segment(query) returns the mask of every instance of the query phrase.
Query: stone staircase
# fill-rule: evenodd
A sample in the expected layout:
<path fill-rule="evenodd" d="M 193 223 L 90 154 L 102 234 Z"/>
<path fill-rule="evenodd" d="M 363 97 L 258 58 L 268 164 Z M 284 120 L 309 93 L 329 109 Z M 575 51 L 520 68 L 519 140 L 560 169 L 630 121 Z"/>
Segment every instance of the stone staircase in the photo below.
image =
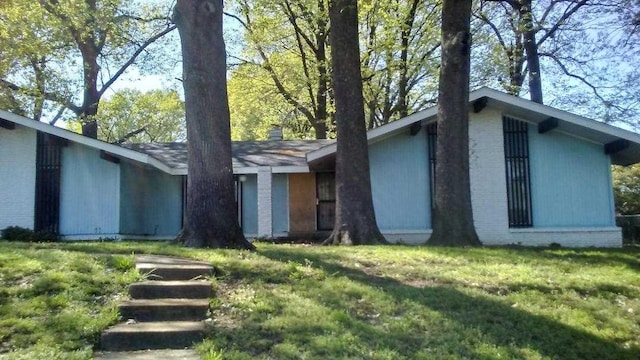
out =
<path fill-rule="evenodd" d="M 182 349 L 191 347 L 193 343 L 202 341 L 206 328 L 205 320 L 209 310 L 209 299 L 212 295 L 211 283 L 204 278 L 213 275 L 213 267 L 206 263 L 185 259 L 151 255 L 141 255 L 136 257 L 136 269 L 146 275 L 148 280 L 129 285 L 129 294 L 131 299 L 119 305 L 119 312 L 125 322 L 106 329 L 101 336 L 101 349 L 106 352 L 96 358 L 101 359 L 111 359 L 118 352 L 141 352 L 145 356 L 157 357 L 146 350 L 152 349 Z M 130 354 L 121 358 L 136 358 Z M 168 358 L 168 353 L 161 355 Z M 179 357 L 185 359 L 194 357 Z"/>

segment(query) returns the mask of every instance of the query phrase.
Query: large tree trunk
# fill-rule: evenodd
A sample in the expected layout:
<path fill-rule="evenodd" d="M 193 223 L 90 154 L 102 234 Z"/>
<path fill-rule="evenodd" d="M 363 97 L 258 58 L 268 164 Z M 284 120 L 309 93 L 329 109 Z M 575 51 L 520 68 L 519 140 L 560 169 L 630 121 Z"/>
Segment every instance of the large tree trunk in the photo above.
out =
<path fill-rule="evenodd" d="M 330 42 L 332 49 L 332 64 L 335 97 L 337 128 L 336 177 L 336 190 L 337 194 L 335 223 L 333 232 L 324 244 L 351 245 L 387 243 L 377 227 L 373 206 L 369 170 L 368 147 L 366 134 L 358 36 L 357 0 L 332 0 L 330 4 L 329 13 L 331 25 Z"/>
<path fill-rule="evenodd" d="M 531 101 L 542 104 L 543 102 L 543 98 L 540 63 L 538 51 L 538 45 L 536 41 L 536 31 L 534 28 L 532 9 L 532 0 L 521 0 L 519 10 L 521 22 L 524 27 L 523 35 L 524 47 L 526 51 L 526 55 L 528 71 L 528 83 Z"/>
<path fill-rule="evenodd" d="M 186 216 L 184 228 L 179 237 L 189 247 L 203 247 L 253 249 L 252 245 L 246 240 L 237 221 L 232 163 L 230 132 L 230 119 L 226 83 L 226 54 L 222 31 L 223 0 L 178 0 L 174 10 L 173 19 L 177 26 L 181 40 L 183 59 L 183 80 L 187 129 L 188 151 L 188 170 Z"/>
<path fill-rule="evenodd" d="M 439 89 L 437 129 L 435 203 L 433 218 L 433 232 L 427 244 L 432 245 L 481 245 L 474 227 L 470 189 L 468 124 L 469 120 L 468 110 L 471 38 L 470 29 L 471 0 L 444 0 L 442 14 L 442 54 Z"/>

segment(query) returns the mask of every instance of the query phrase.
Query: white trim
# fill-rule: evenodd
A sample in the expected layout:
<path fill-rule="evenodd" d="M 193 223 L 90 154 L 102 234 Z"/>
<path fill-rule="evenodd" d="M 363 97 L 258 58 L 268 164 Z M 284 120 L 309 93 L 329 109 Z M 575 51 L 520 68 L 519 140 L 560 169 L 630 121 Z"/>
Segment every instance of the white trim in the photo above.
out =
<path fill-rule="evenodd" d="M 419 121 L 423 121 L 437 115 L 437 107 L 436 106 L 417 112 L 406 117 L 368 131 L 367 136 L 368 143 L 371 144 L 390 136 L 400 131 L 405 127 Z M 337 146 L 337 142 L 307 153 L 307 162 L 311 162 L 332 154 L 336 152 Z"/>
<path fill-rule="evenodd" d="M 133 235 L 121 234 L 123 235 L 119 235 L 120 240 L 139 240 L 160 241 L 168 241 L 175 240 L 177 235 L 175 236 L 171 236 L 165 235 L 167 236 L 141 235 Z"/>
<path fill-rule="evenodd" d="M 99 140 L 91 138 L 57 127 L 20 116 L 4 110 L 0 110 L 0 118 L 7 120 L 16 124 L 43 132 L 96 149 L 102 150 L 118 156 L 150 165 L 170 175 L 181 175 L 175 173 L 176 169 L 170 168 L 163 163 L 149 155 Z"/>
<path fill-rule="evenodd" d="M 257 195 L 258 225 L 258 233 L 260 237 L 272 238 L 273 234 L 273 226 L 272 203 L 273 180 L 272 169 L 269 167 L 259 167 L 257 177 Z"/>
<path fill-rule="evenodd" d="M 236 174 L 257 174 L 259 169 L 259 167 L 239 167 L 237 168 L 233 168 L 233 173 Z"/>
<path fill-rule="evenodd" d="M 381 230 L 381 233 L 386 234 L 431 234 L 432 230 L 430 229 L 409 229 L 411 230 L 403 229 L 391 229 L 387 230 Z"/>
<path fill-rule="evenodd" d="M 630 131 L 608 124 L 545 105 L 536 103 L 529 100 L 518 97 L 485 87 L 483 87 L 471 93 L 470 98 L 471 102 L 485 96 L 502 103 L 534 112 L 558 119 L 568 123 L 592 129 L 614 137 L 623 138 L 640 144 L 640 135 Z"/>
<path fill-rule="evenodd" d="M 119 241 L 124 238 L 119 234 L 85 234 L 63 235 L 60 236 L 60 240 L 65 241 L 112 241 L 114 240 Z"/>
<path fill-rule="evenodd" d="M 509 231 L 511 233 L 556 233 L 589 232 L 615 232 L 620 231 L 620 228 L 612 226 L 613 227 L 586 227 L 564 228 L 534 228 L 536 227 L 528 228 L 510 228 Z"/>
<path fill-rule="evenodd" d="M 303 166 L 278 166 L 272 167 L 272 173 L 288 174 L 289 173 L 309 173 L 310 171 L 309 167 L 305 165 Z"/>

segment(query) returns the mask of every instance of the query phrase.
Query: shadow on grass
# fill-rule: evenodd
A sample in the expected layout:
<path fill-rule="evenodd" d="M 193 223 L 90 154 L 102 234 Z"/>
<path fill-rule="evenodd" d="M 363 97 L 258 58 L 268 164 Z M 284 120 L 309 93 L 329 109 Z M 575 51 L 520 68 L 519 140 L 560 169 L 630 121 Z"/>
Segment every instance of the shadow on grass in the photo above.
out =
<path fill-rule="evenodd" d="M 353 281 L 380 289 L 400 303 L 408 301 L 418 304 L 426 311 L 436 311 L 454 324 L 447 327 L 448 330 L 458 332 L 457 337 L 460 343 L 453 356 L 467 358 L 492 358 L 477 349 L 481 342 L 509 349 L 508 357 L 513 358 L 527 357 L 521 352 L 530 349 L 543 356 L 555 359 L 640 359 L 640 348 L 625 349 L 618 344 L 571 327 L 553 319 L 524 311 L 504 303 L 480 296 L 472 296 L 450 286 L 435 285 L 420 288 L 408 285 L 390 278 L 371 275 L 359 270 L 343 266 L 333 262 L 330 254 L 317 255 L 308 253 L 298 253 L 284 249 L 260 249 L 259 254 L 272 260 L 284 262 L 294 261 L 300 263 L 311 260 L 313 267 L 321 269 L 326 273 L 344 276 Z M 421 342 L 420 334 L 410 333 L 388 333 L 379 328 L 348 316 L 341 323 L 355 332 L 363 339 L 372 339 L 388 348 L 408 348 L 402 343 L 411 342 L 424 345 L 429 343 Z M 412 349 L 410 354 L 402 354 L 410 358 L 420 355 L 419 349 Z M 339 310 L 342 304 L 329 302 L 323 305 Z M 476 339 L 465 338 L 465 332 Z M 329 293 L 322 297 L 330 299 Z M 433 334 L 437 337 L 443 334 Z"/>
<path fill-rule="evenodd" d="M 566 261 L 586 266 L 593 265 L 618 265 L 622 264 L 637 271 L 640 271 L 640 247 L 608 248 L 563 248 L 553 249 L 542 247 L 512 246 L 497 246 L 489 248 L 493 254 L 487 254 L 487 248 L 444 248 L 430 247 L 428 251 L 448 256 L 458 255 L 467 258 L 473 258 L 476 251 L 482 260 L 489 258 L 495 258 L 504 260 L 505 254 L 512 255 L 516 258 L 534 262 L 557 261 Z"/>

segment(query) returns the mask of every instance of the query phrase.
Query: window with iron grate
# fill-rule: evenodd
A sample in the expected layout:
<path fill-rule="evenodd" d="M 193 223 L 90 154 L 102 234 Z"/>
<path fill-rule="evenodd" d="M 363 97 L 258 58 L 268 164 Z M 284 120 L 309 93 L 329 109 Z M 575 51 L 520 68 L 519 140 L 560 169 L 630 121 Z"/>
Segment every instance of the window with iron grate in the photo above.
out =
<path fill-rule="evenodd" d="M 528 138 L 528 123 L 505 116 L 503 117 L 504 151 L 505 157 L 506 179 L 508 204 L 509 226 L 513 228 L 533 227 L 532 210 L 532 204 L 530 186 L 530 168 Z"/>

